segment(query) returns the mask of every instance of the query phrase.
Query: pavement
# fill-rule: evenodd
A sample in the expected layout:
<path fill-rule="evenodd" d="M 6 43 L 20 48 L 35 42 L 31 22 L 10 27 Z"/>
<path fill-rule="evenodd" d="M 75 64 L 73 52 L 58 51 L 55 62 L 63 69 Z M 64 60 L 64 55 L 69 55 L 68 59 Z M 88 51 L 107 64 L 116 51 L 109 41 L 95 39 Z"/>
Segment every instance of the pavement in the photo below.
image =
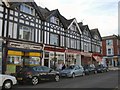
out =
<path fill-rule="evenodd" d="M 120 70 L 120 67 L 109 67 L 109 70 Z"/>

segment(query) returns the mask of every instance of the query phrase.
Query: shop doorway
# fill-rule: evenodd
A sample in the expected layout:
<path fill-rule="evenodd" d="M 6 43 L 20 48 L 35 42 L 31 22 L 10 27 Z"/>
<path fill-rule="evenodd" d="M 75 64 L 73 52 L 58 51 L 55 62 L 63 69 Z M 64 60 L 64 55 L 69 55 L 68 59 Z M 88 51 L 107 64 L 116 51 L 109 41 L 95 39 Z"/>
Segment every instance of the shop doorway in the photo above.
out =
<path fill-rule="evenodd" d="M 47 66 L 48 68 L 49 64 L 49 59 L 44 59 L 44 66 Z"/>

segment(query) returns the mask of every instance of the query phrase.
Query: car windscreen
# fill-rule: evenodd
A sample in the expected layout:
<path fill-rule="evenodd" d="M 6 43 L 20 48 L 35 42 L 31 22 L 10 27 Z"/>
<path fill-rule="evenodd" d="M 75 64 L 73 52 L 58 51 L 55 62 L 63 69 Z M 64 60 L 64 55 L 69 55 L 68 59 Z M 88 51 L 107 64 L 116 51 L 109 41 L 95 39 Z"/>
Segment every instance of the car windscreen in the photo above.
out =
<path fill-rule="evenodd" d="M 75 66 L 69 66 L 65 69 L 74 69 Z"/>

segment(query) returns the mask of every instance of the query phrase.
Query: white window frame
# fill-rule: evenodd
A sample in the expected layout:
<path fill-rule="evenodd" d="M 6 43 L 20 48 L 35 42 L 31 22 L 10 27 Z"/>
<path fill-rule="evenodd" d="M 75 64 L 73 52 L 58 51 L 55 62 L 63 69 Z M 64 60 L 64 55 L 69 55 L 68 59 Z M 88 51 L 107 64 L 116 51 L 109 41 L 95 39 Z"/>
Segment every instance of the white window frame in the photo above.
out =
<path fill-rule="evenodd" d="M 21 26 L 20 25 L 21 29 L 19 29 L 19 39 L 21 39 L 29 41 L 33 41 L 34 39 L 34 30 L 31 28 L 25 26 Z M 23 29 L 23 28 L 27 28 L 28 29 L 30 33 L 29 40 L 22 38 L 24 37 L 23 33 L 24 35 L 24 31 L 28 31 Z M 20 36 L 21 33 L 21 38 Z"/>
<path fill-rule="evenodd" d="M 26 4 L 22 4 L 20 7 L 20 10 L 23 12 L 33 15 L 35 15 L 35 9 L 32 7 Z M 30 13 L 27 12 L 23 9 L 21 9 L 22 5 L 23 5 L 29 8 L 30 9 Z M 32 11 L 33 9 L 33 13 Z"/>

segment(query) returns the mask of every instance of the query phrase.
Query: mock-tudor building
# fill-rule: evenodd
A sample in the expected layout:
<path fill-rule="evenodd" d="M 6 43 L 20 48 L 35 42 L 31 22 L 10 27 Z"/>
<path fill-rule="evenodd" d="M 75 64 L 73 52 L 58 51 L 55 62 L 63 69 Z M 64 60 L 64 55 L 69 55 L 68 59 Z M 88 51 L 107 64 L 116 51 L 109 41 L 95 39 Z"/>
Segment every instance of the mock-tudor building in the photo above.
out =
<path fill-rule="evenodd" d="M 43 31 L 43 24 L 44 19 L 39 10 L 35 2 L 1 2 L 1 0 L 0 1 L 0 33 L 2 49 L 2 53 L 1 58 L 3 59 L 0 59 L 2 62 L 2 69 L 3 73 L 15 73 L 21 66 L 28 65 L 41 65 L 42 55 Z"/>
<path fill-rule="evenodd" d="M 82 65 L 90 64 L 94 64 L 92 63 L 96 64 L 101 63 L 102 59 L 101 48 L 101 41 L 102 39 L 100 34 L 98 30 L 99 29 L 92 29 L 90 30 L 88 25 L 83 25 L 83 23 L 81 22 L 79 23 L 78 23 L 82 31 L 81 40 L 81 56 L 82 54 L 81 58 L 82 62 L 81 61 Z"/>
<path fill-rule="evenodd" d="M 82 25 L 82 29 L 81 27 L 75 18 L 68 20 L 63 16 L 60 13 L 58 9 L 54 10 L 50 10 L 46 8 L 43 8 L 37 5 L 34 1 L 30 2 L 26 0 L 26 2 L 3 2 L 0 0 L 0 62 L 0 69 L 1 67 L 0 72 L 2 69 L 2 73 L 16 73 L 19 69 L 20 68 L 25 66 L 26 65 L 34 66 L 39 65 L 44 65 L 49 67 L 54 68 L 55 65 L 58 65 L 62 63 L 66 63 L 67 65 L 76 64 L 80 65 L 89 64 L 93 63 L 93 59 L 96 59 L 93 56 L 99 56 L 98 52 L 99 53 L 101 52 L 100 45 L 101 37 L 99 32 L 98 29 L 93 30 L 89 30 L 89 29 L 88 25 Z M 98 57 L 96 58 L 98 60 Z"/>

